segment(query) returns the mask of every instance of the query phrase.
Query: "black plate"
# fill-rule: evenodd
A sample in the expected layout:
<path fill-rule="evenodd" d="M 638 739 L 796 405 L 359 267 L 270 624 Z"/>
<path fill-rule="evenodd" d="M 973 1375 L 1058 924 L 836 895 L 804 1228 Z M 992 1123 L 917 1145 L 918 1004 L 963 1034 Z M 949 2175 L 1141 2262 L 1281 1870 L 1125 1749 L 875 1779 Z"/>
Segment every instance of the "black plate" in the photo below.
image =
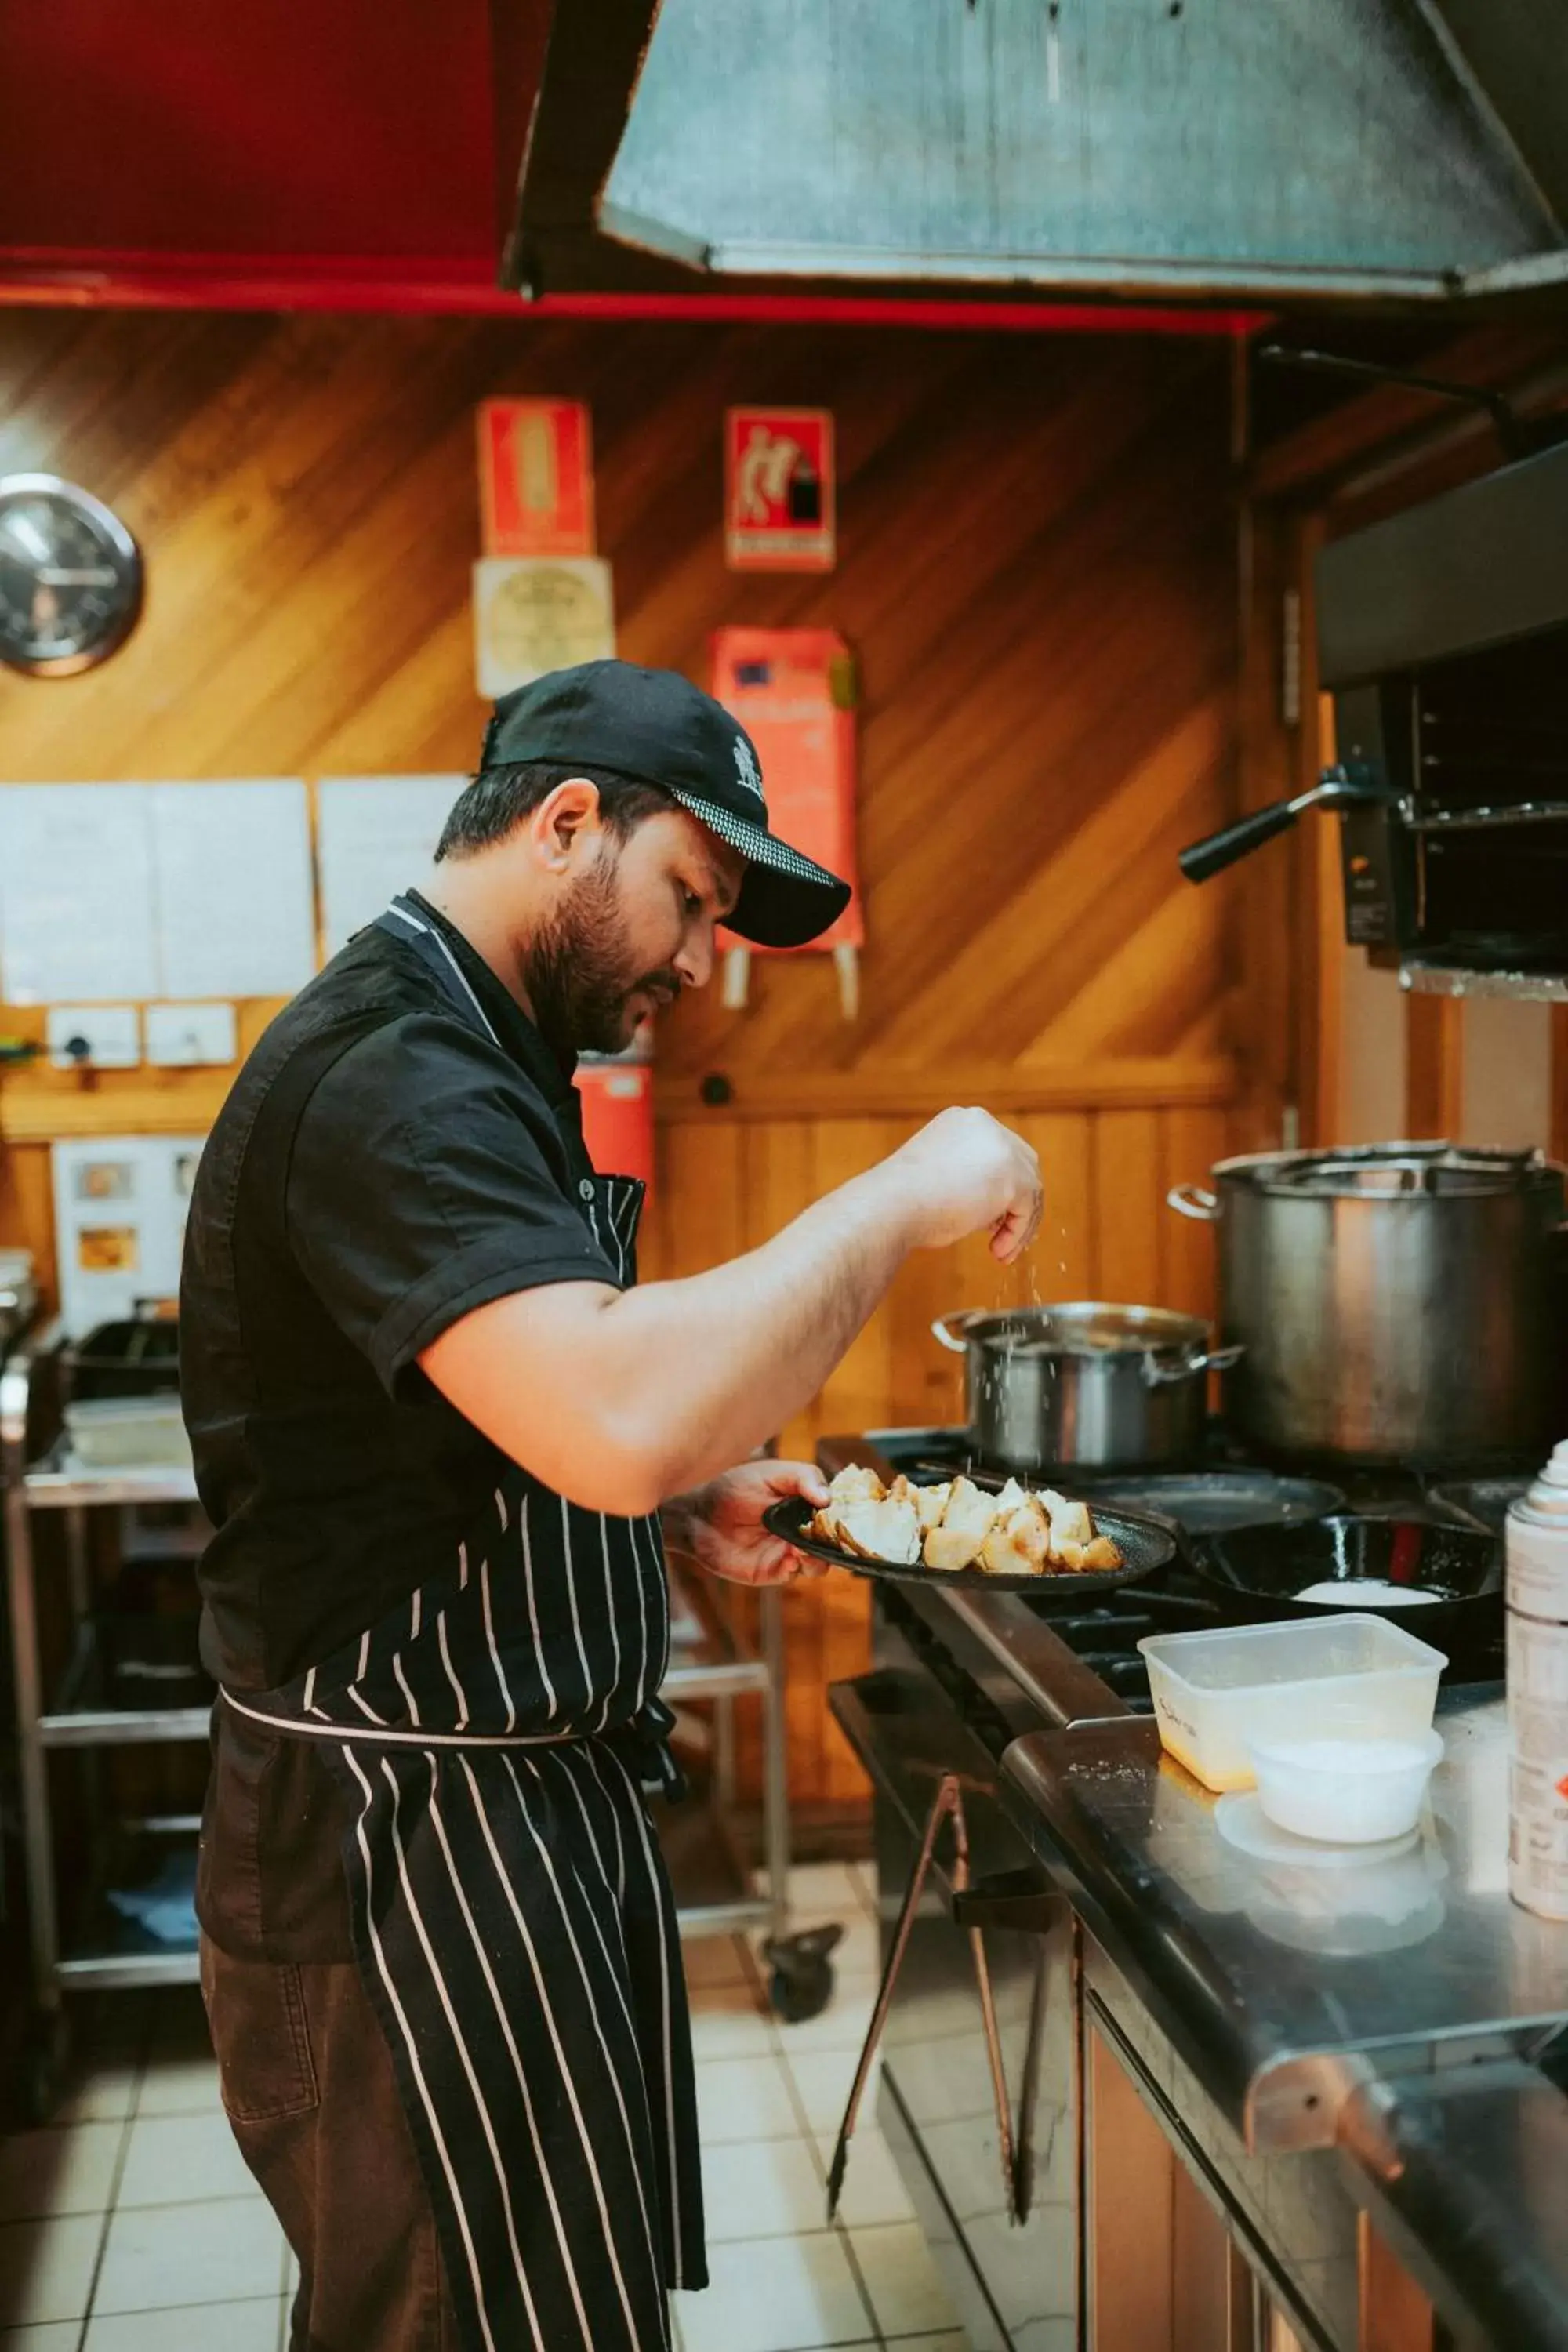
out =
<path fill-rule="evenodd" d="M 1123 1566 L 1117 1570 L 1029 1575 L 994 1574 L 974 1568 L 950 1572 L 865 1559 L 805 1532 L 813 1509 L 804 1497 L 791 1496 L 770 1507 L 763 1514 L 763 1526 L 806 1555 L 872 1580 L 1066 1597 L 1093 1591 L 1109 1591 L 1158 1575 L 1173 1557 L 1177 1540 L 1169 1527 L 1153 1518 L 1091 1506 L 1096 1530 L 1113 1540 L 1123 1554 Z"/>
<path fill-rule="evenodd" d="M 1211 1471 L 1129 1474 L 1089 1481 L 1090 1504 L 1101 1493 L 1114 1504 L 1173 1521 L 1187 1536 L 1197 1537 L 1248 1527 L 1298 1525 L 1346 1508 L 1345 1493 L 1324 1481 L 1245 1469 Z"/>

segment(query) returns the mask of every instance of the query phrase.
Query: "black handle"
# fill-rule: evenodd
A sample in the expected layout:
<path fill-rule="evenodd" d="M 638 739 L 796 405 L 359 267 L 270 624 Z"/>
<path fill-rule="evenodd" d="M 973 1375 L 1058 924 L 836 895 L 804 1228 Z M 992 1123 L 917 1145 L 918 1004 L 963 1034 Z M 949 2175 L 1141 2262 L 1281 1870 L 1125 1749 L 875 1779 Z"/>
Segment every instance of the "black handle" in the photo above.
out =
<path fill-rule="evenodd" d="M 1195 884 L 1205 881 L 1290 827 L 1300 813 L 1297 803 L 1287 799 L 1260 809 L 1179 852 L 1178 863 L 1185 877 Z"/>
<path fill-rule="evenodd" d="M 954 1923 L 963 1927 L 1006 1927 L 1027 1933 L 1044 1933 L 1060 1914 L 1063 1898 L 1041 1874 L 1027 1866 L 983 1876 L 952 1895 L 952 1913 Z"/>

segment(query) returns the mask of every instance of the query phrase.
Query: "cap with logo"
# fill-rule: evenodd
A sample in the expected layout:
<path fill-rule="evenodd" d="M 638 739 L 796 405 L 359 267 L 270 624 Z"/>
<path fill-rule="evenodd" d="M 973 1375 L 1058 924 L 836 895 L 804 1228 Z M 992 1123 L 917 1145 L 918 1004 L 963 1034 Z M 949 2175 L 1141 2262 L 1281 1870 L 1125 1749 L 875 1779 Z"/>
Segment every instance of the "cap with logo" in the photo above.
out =
<path fill-rule="evenodd" d="M 679 674 L 605 658 L 548 674 L 498 700 L 485 734 L 480 768 L 526 761 L 572 762 L 657 785 L 741 853 L 747 863 L 740 897 L 726 923 L 740 937 L 773 948 L 803 946 L 828 928 L 849 901 L 850 886 L 769 831 L 761 766 L 749 734 L 722 705 Z"/>

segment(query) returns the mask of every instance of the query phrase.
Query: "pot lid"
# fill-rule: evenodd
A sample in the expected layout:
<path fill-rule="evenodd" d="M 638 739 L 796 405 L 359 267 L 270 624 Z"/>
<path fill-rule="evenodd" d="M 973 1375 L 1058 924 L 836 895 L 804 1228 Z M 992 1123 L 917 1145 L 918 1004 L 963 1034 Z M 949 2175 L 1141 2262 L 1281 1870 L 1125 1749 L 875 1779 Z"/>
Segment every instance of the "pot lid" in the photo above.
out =
<path fill-rule="evenodd" d="M 1398 1141 L 1334 1150 L 1259 1154 L 1218 1162 L 1214 1175 L 1273 1194 L 1331 1197 L 1458 1197 L 1494 1196 L 1542 1189 L 1562 1192 L 1563 1171 L 1537 1150 L 1519 1151 L 1435 1142 Z"/>

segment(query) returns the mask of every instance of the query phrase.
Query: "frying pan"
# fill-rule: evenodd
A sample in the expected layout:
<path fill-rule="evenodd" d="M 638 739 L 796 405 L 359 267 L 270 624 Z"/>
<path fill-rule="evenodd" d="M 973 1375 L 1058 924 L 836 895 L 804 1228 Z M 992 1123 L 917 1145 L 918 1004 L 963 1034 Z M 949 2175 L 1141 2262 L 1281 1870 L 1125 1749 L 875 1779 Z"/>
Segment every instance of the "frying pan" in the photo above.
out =
<path fill-rule="evenodd" d="M 1494 1642 L 1501 1631 L 1503 1561 L 1501 1543 L 1482 1530 L 1341 1512 L 1292 1527 L 1252 1527 L 1194 1538 L 1190 1552 L 1199 1577 L 1231 1615 L 1255 1622 L 1320 1615 L 1331 1603 L 1301 1602 L 1294 1596 L 1307 1586 L 1331 1581 L 1344 1588 L 1343 1607 L 1391 1617 L 1419 1637 L 1452 1653 Z M 1370 1579 L 1438 1594 L 1433 1602 L 1403 1607 L 1357 1596 L 1357 1584 Z"/>
<path fill-rule="evenodd" d="M 1082 1597 L 1158 1577 L 1177 1549 L 1175 1534 L 1166 1523 L 1139 1515 L 1093 1506 L 1095 1529 L 1114 1540 L 1122 1555 L 1123 1567 L 1114 1570 L 1052 1572 L 1046 1574 L 995 1574 L 975 1568 L 944 1571 L 861 1558 L 805 1532 L 813 1507 L 802 1496 L 789 1496 L 767 1507 L 762 1522 L 773 1533 L 807 1555 L 873 1580 L 1029 1593 L 1048 1600 Z"/>

